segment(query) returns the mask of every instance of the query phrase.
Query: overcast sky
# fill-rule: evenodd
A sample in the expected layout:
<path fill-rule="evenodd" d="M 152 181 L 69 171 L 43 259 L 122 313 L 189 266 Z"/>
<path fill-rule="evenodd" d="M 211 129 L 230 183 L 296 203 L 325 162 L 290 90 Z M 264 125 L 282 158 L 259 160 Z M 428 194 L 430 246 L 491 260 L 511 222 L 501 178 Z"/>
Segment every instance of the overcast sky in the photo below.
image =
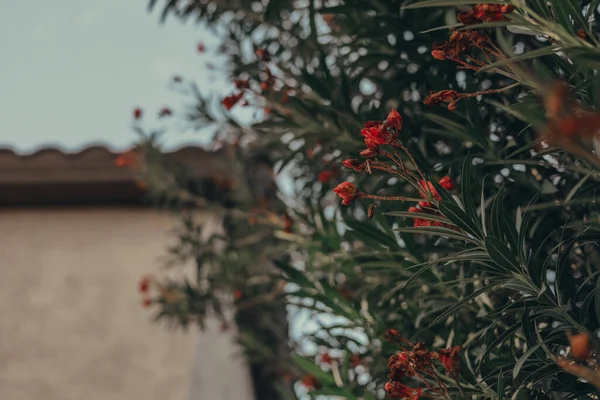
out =
<path fill-rule="evenodd" d="M 10 2 L 5 0 L 0 8 L 0 147 L 9 147 L 25 154 L 48 145 L 72 151 L 97 143 L 104 144 L 116 150 L 123 149 L 135 141 L 136 137 L 131 128 L 133 109 L 138 106 L 145 110 L 143 123 L 150 127 L 155 127 L 153 117 L 162 106 L 169 105 L 176 111 L 185 101 L 184 97 L 173 92 L 168 86 L 174 74 L 193 79 L 201 86 L 215 80 L 205 66 L 211 60 L 210 51 L 217 48 L 217 41 L 210 33 L 190 23 L 183 25 L 174 19 L 161 26 L 158 11 L 149 14 L 146 8 L 147 0 L 19 0 Z M 202 140 L 201 135 L 176 133 L 176 128 L 166 136 L 169 147 Z M 208 53 L 200 56 L 196 50 L 197 42 L 207 43 Z"/>

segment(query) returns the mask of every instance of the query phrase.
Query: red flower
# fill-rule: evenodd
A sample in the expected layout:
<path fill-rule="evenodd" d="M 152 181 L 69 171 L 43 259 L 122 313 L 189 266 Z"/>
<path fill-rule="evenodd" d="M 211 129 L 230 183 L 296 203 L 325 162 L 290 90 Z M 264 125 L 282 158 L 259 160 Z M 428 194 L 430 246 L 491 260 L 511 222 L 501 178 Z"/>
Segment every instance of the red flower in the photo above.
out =
<path fill-rule="evenodd" d="M 135 120 L 139 120 L 142 116 L 143 115 L 143 111 L 139 108 L 135 108 L 133 112 L 133 116 Z"/>
<path fill-rule="evenodd" d="M 586 360 L 590 356 L 590 350 L 589 333 L 580 333 L 569 337 L 569 342 L 571 349 L 571 354 L 575 359 Z"/>
<path fill-rule="evenodd" d="M 361 156 L 367 158 L 372 158 L 376 157 L 379 153 L 378 148 L 377 150 L 369 149 L 365 149 L 358 154 Z"/>
<path fill-rule="evenodd" d="M 458 21 L 466 25 L 482 22 L 502 21 L 506 19 L 504 15 L 514 11 L 515 7 L 511 5 L 501 4 L 477 4 L 469 11 L 457 14 Z"/>
<path fill-rule="evenodd" d="M 173 115 L 172 114 L 172 110 L 167 107 L 163 107 L 159 112 L 159 117 L 164 117 Z"/>
<path fill-rule="evenodd" d="M 239 92 L 239 93 L 231 95 L 226 97 L 222 100 L 222 104 L 225 108 L 226 110 L 230 110 L 241 100 L 243 96 L 243 92 Z"/>
<path fill-rule="evenodd" d="M 355 354 L 350 359 L 350 364 L 354 367 L 356 367 L 363 364 L 363 360 L 359 355 Z"/>
<path fill-rule="evenodd" d="M 432 50 L 431 55 L 436 59 L 440 60 L 444 60 L 446 59 L 446 55 L 444 51 L 443 50 L 435 49 L 437 50 Z"/>
<path fill-rule="evenodd" d="M 427 199 L 429 194 L 437 201 L 441 201 L 441 197 L 435 188 L 432 182 L 423 180 L 421 180 L 420 184 L 423 189 L 420 193 L 420 196 L 425 199 Z M 447 176 L 442 178 L 439 182 L 440 186 L 447 190 L 454 190 L 455 186 L 454 182 Z M 426 203 L 422 205 L 427 206 Z"/>
<path fill-rule="evenodd" d="M 334 359 L 328 353 L 324 353 L 320 355 L 320 362 L 327 365 L 331 364 Z"/>
<path fill-rule="evenodd" d="M 403 121 L 401 116 L 397 110 L 393 109 L 392 110 L 389 114 L 386 121 L 387 126 L 388 126 L 397 131 L 400 131 L 402 128 L 402 123 Z"/>
<path fill-rule="evenodd" d="M 146 293 L 148 292 L 151 281 L 149 277 L 147 276 L 145 276 L 140 280 L 139 285 L 139 291 L 142 293 Z"/>
<path fill-rule="evenodd" d="M 408 400 L 419 400 L 422 390 L 421 388 L 416 389 L 408 386 L 399 382 L 387 382 L 384 387 L 389 396 L 393 398 L 400 398 Z"/>
<path fill-rule="evenodd" d="M 249 88 L 249 84 L 248 80 L 234 80 L 233 82 L 237 89 L 245 89 Z"/>
<path fill-rule="evenodd" d="M 333 179 L 335 176 L 335 175 L 334 171 L 328 170 L 324 171 L 321 171 L 318 175 L 318 180 L 322 183 L 326 183 Z"/>
<path fill-rule="evenodd" d="M 135 165 L 137 161 L 137 158 L 133 150 L 129 150 L 117 156 L 117 157 L 114 162 L 117 167 L 131 167 Z"/>
<path fill-rule="evenodd" d="M 145 308 L 147 308 L 151 306 L 152 302 L 153 301 L 149 298 L 144 298 L 142 301 L 142 306 Z"/>
<path fill-rule="evenodd" d="M 256 52 L 256 53 L 258 57 L 261 61 L 269 62 L 271 60 L 271 56 L 267 49 L 258 49 Z"/>
<path fill-rule="evenodd" d="M 201 42 L 199 44 L 198 42 L 197 49 L 198 53 L 204 53 L 206 49 L 205 45 Z"/>
<path fill-rule="evenodd" d="M 461 97 L 459 93 L 453 90 L 442 90 L 444 91 L 434 92 L 430 93 L 424 100 L 423 103 L 427 105 L 434 105 L 443 102 L 447 103 L 460 100 Z"/>
<path fill-rule="evenodd" d="M 422 201 L 418 203 L 418 208 L 423 212 L 429 212 L 436 211 L 436 206 L 432 203 L 428 201 Z"/>
<path fill-rule="evenodd" d="M 445 189 L 450 191 L 455 189 L 455 185 L 451 178 L 447 176 L 444 176 L 439 182 L 440 186 L 441 186 Z"/>
<path fill-rule="evenodd" d="M 384 335 L 385 339 L 391 342 L 397 341 L 402 339 L 401 338 L 400 333 L 395 329 L 388 329 Z"/>
<path fill-rule="evenodd" d="M 334 190 L 334 192 L 343 199 L 342 202 L 343 205 L 349 205 L 355 200 L 359 198 L 363 195 L 353 183 L 349 182 L 341 182 Z"/>
<path fill-rule="evenodd" d="M 421 188 L 422 186 L 422 191 L 420 192 L 420 196 L 425 199 L 429 198 L 429 194 L 430 195 L 436 200 L 441 202 L 441 197 L 433 185 L 433 183 L 429 181 L 421 180 L 420 183 Z"/>
<path fill-rule="evenodd" d="M 314 376 L 310 375 L 307 375 L 302 378 L 301 382 L 307 389 L 312 390 L 316 389 L 316 388 L 319 384 L 317 380 Z"/>
<path fill-rule="evenodd" d="M 438 350 L 439 357 L 446 371 L 448 372 L 449 376 L 456 380 L 458 378 L 460 362 L 459 355 L 460 357 L 461 346 L 456 346 L 446 349 L 442 349 Z"/>
<path fill-rule="evenodd" d="M 243 296 L 243 292 L 240 290 L 234 290 L 233 295 L 234 299 L 236 300 L 240 300 Z"/>
<path fill-rule="evenodd" d="M 368 127 L 361 130 L 361 134 L 365 137 L 365 142 L 369 148 L 369 143 L 366 143 L 368 139 L 372 144 L 381 145 L 389 144 L 392 140 L 392 136 L 383 125 L 378 125 L 380 126 Z"/>
<path fill-rule="evenodd" d="M 348 168 L 360 172 L 365 168 L 363 163 L 356 159 L 347 159 L 343 161 L 343 165 Z"/>

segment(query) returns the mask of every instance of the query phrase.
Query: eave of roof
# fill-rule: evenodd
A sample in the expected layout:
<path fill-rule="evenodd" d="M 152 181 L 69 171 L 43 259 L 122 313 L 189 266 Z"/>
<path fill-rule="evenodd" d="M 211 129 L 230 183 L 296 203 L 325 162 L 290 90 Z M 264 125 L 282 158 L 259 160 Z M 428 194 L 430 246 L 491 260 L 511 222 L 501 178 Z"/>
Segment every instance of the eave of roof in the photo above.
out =
<path fill-rule="evenodd" d="M 5 207 L 96 205 L 125 205 L 144 204 L 145 193 L 136 181 L 135 173 L 127 168 L 120 168 L 115 165 L 115 159 L 120 155 L 100 146 L 93 146 L 74 153 L 68 153 L 52 148 L 43 149 L 29 155 L 20 155 L 9 149 L 0 149 L 0 206 Z M 183 164 L 190 169 L 194 177 L 200 180 L 211 180 L 217 177 L 231 175 L 231 169 L 223 159 L 225 154 L 209 152 L 199 147 L 186 147 L 165 154 L 166 158 Z"/>

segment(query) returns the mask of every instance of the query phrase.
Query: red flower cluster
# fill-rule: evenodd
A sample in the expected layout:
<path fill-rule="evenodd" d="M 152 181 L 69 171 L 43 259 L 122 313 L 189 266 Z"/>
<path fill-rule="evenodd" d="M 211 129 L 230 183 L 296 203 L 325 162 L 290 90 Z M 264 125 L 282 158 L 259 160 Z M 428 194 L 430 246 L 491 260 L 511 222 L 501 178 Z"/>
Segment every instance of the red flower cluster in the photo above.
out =
<path fill-rule="evenodd" d="M 233 82 L 236 88 L 241 90 L 242 89 L 247 89 L 251 86 L 250 85 L 248 80 L 239 80 L 237 79 L 233 81 Z"/>
<path fill-rule="evenodd" d="M 172 111 L 171 109 L 167 107 L 163 107 L 159 112 L 158 116 L 161 118 L 164 117 L 170 116 L 172 115 Z"/>
<path fill-rule="evenodd" d="M 241 100 L 243 96 L 243 92 L 238 92 L 238 93 L 230 95 L 226 97 L 222 100 L 222 104 L 225 108 L 226 110 L 230 110 Z"/>
<path fill-rule="evenodd" d="M 271 56 L 268 50 L 266 49 L 258 49 L 256 52 L 256 54 L 259 59 L 259 60 L 267 62 L 271 61 Z"/>
<path fill-rule="evenodd" d="M 319 383 L 315 377 L 311 375 L 307 375 L 302 378 L 301 382 L 307 389 L 312 390 L 316 389 L 319 385 Z"/>
<path fill-rule="evenodd" d="M 142 294 L 142 306 L 146 308 L 151 306 L 152 302 L 152 301 L 148 295 L 148 294 L 152 280 L 150 276 L 144 276 L 140 281 L 138 287 L 139 292 Z"/>
<path fill-rule="evenodd" d="M 415 389 L 408 386 L 399 382 L 386 382 L 384 388 L 388 394 L 392 398 L 398 398 L 410 400 L 419 400 L 423 389 L 419 388 Z"/>
<path fill-rule="evenodd" d="M 139 285 L 139 291 L 144 294 L 148 292 L 150 284 L 150 278 L 147 276 L 145 276 L 140 280 Z"/>
<path fill-rule="evenodd" d="M 337 358 L 332 357 L 329 353 L 325 352 L 324 352 L 320 354 L 319 358 L 321 363 L 325 365 L 329 365 L 333 362 L 337 362 L 338 361 Z"/>
<path fill-rule="evenodd" d="M 441 197 L 435 188 L 432 182 L 423 180 L 420 180 L 420 186 L 424 189 L 420 192 L 420 196 L 425 199 L 429 198 L 429 195 L 438 201 L 441 201 Z M 438 183 L 441 187 L 445 189 L 450 191 L 455 189 L 455 185 L 451 178 L 445 175 Z"/>
<path fill-rule="evenodd" d="M 451 348 L 441 349 L 437 351 L 429 351 L 426 347 L 424 343 L 420 342 L 413 345 L 404 339 L 400 337 L 394 329 L 387 332 L 394 339 L 393 341 L 399 344 L 403 342 L 409 343 L 412 348 L 405 349 L 391 356 L 388 361 L 388 367 L 390 370 L 388 377 L 391 381 L 386 383 L 385 389 L 390 397 L 411 400 L 416 400 L 420 398 L 421 394 L 421 388 L 412 388 L 401 382 L 405 377 L 418 379 L 425 383 L 431 391 L 441 395 L 448 395 L 448 391 L 446 386 L 440 378 L 432 361 L 437 361 L 441 363 L 448 374 L 453 379 L 458 383 L 460 362 L 459 358 L 461 350 L 461 346 L 455 346 Z M 437 383 L 437 387 L 430 385 L 426 377 L 430 377 Z M 396 335 L 391 335 L 390 332 L 396 333 Z"/>
<path fill-rule="evenodd" d="M 205 45 L 201 42 L 197 44 L 197 49 L 198 53 L 204 53 L 206 49 Z"/>
<path fill-rule="evenodd" d="M 360 355 L 356 354 L 355 354 L 351 356 L 350 361 L 350 365 L 354 366 L 352 367 L 357 367 L 362 365 L 365 364 L 365 360 L 362 359 Z"/>
<path fill-rule="evenodd" d="M 456 60 L 463 53 L 473 47 L 483 49 L 485 44 L 490 41 L 489 35 L 475 31 L 453 31 L 449 38 L 449 40 L 440 42 L 434 43 L 432 53 L 431 53 L 433 57 L 439 60 L 446 60 L 444 59 Z"/>
<path fill-rule="evenodd" d="M 362 163 L 357 159 L 347 159 L 342 162 L 344 166 L 357 172 L 362 172 L 365 168 L 364 164 Z"/>
<path fill-rule="evenodd" d="M 443 90 L 438 92 L 432 92 L 424 99 L 423 103 L 426 105 L 433 105 L 441 103 L 448 103 L 448 110 L 452 111 L 456 109 L 458 101 L 462 98 L 461 94 L 453 90 Z"/>
<path fill-rule="evenodd" d="M 407 210 L 410 212 L 431 214 L 432 215 L 442 216 L 437 206 L 429 201 L 425 200 L 418 203 L 417 207 L 411 207 Z M 422 189 L 420 196 L 424 199 L 432 198 L 438 201 L 441 201 L 441 197 L 434 186 L 430 181 L 421 180 L 420 185 Z M 414 227 L 427 226 L 436 226 L 453 228 L 453 226 L 444 223 L 440 221 L 434 221 L 421 218 L 414 218 Z M 440 186 L 447 190 L 455 190 L 455 184 L 449 176 L 444 177 L 438 182 Z"/>
<path fill-rule="evenodd" d="M 133 112 L 133 116 L 135 120 L 139 120 L 142 116 L 143 115 L 143 111 L 139 108 L 135 108 Z"/>
<path fill-rule="evenodd" d="M 326 183 L 330 181 L 335 178 L 337 174 L 335 171 L 329 170 L 323 170 L 325 171 L 321 171 L 318 175 L 318 180 L 322 183 Z"/>
<path fill-rule="evenodd" d="M 460 369 L 460 360 L 459 358 L 461 350 L 461 347 L 457 345 L 451 348 L 441 349 L 436 352 L 432 353 L 432 358 L 441 362 L 449 376 L 453 379 L 458 382 Z"/>
<path fill-rule="evenodd" d="M 508 14 L 514 11 L 515 7 L 507 4 L 477 4 L 470 11 L 459 13 L 457 16 L 457 20 L 465 25 L 474 24 L 484 22 L 502 21 L 506 19 L 505 14 Z"/>
<path fill-rule="evenodd" d="M 346 181 L 339 184 L 334 190 L 337 195 L 342 198 L 342 204 L 347 205 L 351 204 L 354 200 L 358 199 L 364 196 L 364 193 L 359 190 L 355 184 Z"/>
<path fill-rule="evenodd" d="M 398 133 L 402 128 L 402 117 L 396 110 L 392 110 L 389 114 L 385 122 L 377 121 L 369 121 L 365 123 L 364 127 L 361 131 L 361 135 L 363 135 L 368 150 L 377 151 L 378 146 L 390 144 L 396 139 Z"/>
<path fill-rule="evenodd" d="M 134 152 L 133 150 L 129 150 L 125 152 L 116 157 L 114 161 L 115 165 L 120 168 L 125 167 L 132 167 L 136 165 L 137 161 L 137 157 Z"/>

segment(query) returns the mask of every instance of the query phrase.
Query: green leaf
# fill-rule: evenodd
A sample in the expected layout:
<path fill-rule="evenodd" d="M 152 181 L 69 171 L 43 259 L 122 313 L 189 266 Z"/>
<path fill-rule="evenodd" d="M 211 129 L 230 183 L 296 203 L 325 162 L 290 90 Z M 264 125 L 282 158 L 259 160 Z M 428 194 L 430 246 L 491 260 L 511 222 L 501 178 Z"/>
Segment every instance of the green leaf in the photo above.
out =
<path fill-rule="evenodd" d="M 521 329 L 524 336 L 529 346 L 533 346 L 537 343 L 535 321 L 535 317 L 532 321 L 529 314 L 529 308 L 526 303 L 521 316 Z"/>
<path fill-rule="evenodd" d="M 473 180 L 472 162 L 472 158 L 468 154 L 463 162 L 461 173 L 461 199 L 463 202 L 465 207 L 465 211 L 467 215 L 472 216 L 476 216 L 476 207 L 473 195 L 472 178 Z"/>
<path fill-rule="evenodd" d="M 485 239 L 485 248 L 493 262 L 504 270 L 514 272 L 518 272 L 520 269 L 519 263 L 509 248 L 500 240 L 496 238 L 488 235 Z"/>
<path fill-rule="evenodd" d="M 428 220 L 432 221 L 436 221 L 446 223 L 451 222 L 445 217 L 437 215 L 417 212 L 399 211 L 390 211 L 383 214 L 398 217 L 402 217 Z"/>
<path fill-rule="evenodd" d="M 574 63 L 587 67 L 596 69 L 600 68 L 600 52 L 596 49 L 580 47 L 570 48 L 564 50 L 568 57 L 572 59 Z"/>
<path fill-rule="evenodd" d="M 504 398 L 504 385 L 503 372 L 501 369 L 498 375 L 497 386 L 496 390 L 497 392 L 497 400 L 503 400 Z"/>
<path fill-rule="evenodd" d="M 287 275 L 289 281 L 296 284 L 301 287 L 306 288 L 315 289 L 315 284 L 306 277 L 304 273 L 282 261 L 278 260 L 274 260 L 273 262 L 275 266 Z"/>
<path fill-rule="evenodd" d="M 487 236 L 486 218 L 485 201 L 485 179 L 486 177 L 484 176 L 482 184 L 481 192 L 480 207 L 480 214 L 482 230 L 484 235 Z"/>
<path fill-rule="evenodd" d="M 571 18 L 565 5 L 571 0 L 549 0 L 549 2 L 552 6 L 556 20 L 566 31 L 571 33 L 571 34 L 575 33 L 573 25 L 571 22 Z"/>
<path fill-rule="evenodd" d="M 491 282 L 487 285 L 475 291 L 459 300 L 457 303 L 450 307 L 431 322 L 430 326 L 432 326 L 443 320 L 453 314 L 459 309 L 466 303 L 478 297 L 482 294 L 492 290 L 492 289 L 501 284 L 506 280 L 498 280 L 494 282 Z"/>
<path fill-rule="evenodd" d="M 559 46 L 551 45 L 552 46 L 547 46 L 525 53 L 509 58 L 503 59 L 490 64 L 480 69 L 477 73 L 478 74 L 489 71 L 496 68 L 509 64 L 513 64 L 524 60 L 531 59 L 535 59 L 544 56 L 556 54 L 557 52 L 565 50 L 563 47 Z"/>
<path fill-rule="evenodd" d="M 523 366 L 528 359 L 540 348 L 541 344 L 537 344 L 532 347 L 519 358 L 515 364 L 513 370 L 512 375 L 513 373 L 513 378 L 517 378 Z"/>
<path fill-rule="evenodd" d="M 420 1 L 416 3 L 402 7 L 403 10 L 412 9 L 424 8 L 431 7 L 438 7 L 455 6 L 477 4 L 481 3 L 485 3 L 485 1 L 477 0 L 423 0 L 425 1 Z M 501 1 L 496 1 L 496 3 L 501 3 Z"/>
<path fill-rule="evenodd" d="M 490 215 L 490 219 L 492 235 L 499 239 L 505 239 L 506 235 L 503 229 L 503 226 L 501 222 L 502 214 L 502 207 L 501 207 L 503 196 L 503 192 L 501 188 L 494 197 L 491 207 Z"/>
<path fill-rule="evenodd" d="M 394 237 L 381 231 L 370 221 L 361 221 L 354 219 L 347 219 L 343 222 L 353 231 L 354 231 L 361 240 L 375 248 L 380 247 L 387 247 L 398 250 L 399 246 Z"/>
<path fill-rule="evenodd" d="M 600 321 L 600 280 L 599 278 L 596 282 L 596 293 L 594 297 L 595 301 L 595 307 L 596 317 L 597 321 Z"/>
<path fill-rule="evenodd" d="M 481 360 L 477 370 L 479 370 L 484 363 L 486 359 L 494 349 L 503 343 L 511 337 L 521 327 L 521 323 L 518 322 L 511 326 L 499 335 L 490 345 L 486 347 L 485 351 L 481 354 Z"/>
<path fill-rule="evenodd" d="M 465 125 L 444 117 L 442 117 L 436 114 L 426 113 L 422 116 L 438 124 L 444 128 L 444 130 L 452 132 L 454 136 L 463 140 L 471 142 L 488 151 L 489 145 L 487 141 L 480 132 L 470 127 L 465 127 Z"/>
<path fill-rule="evenodd" d="M 317 365 L 313 361 L 299 355 L 294 354 L 292 356 L 294 363 L 307 373 L 315 377 L 320 384 L 327 386 L 335 386 L 335 382 L 332 376 L 328 373 L 324 371 Z"/>
<path fill-rule="evenodd" d="M 431 227 L 407 227 L 395 228 L 394 231 L 413 234 L 420 234 L 437 236 L 450 238 L 455 239 L 462 240 L 475 243 L 473 239 L 455 230 L 443 227 L 429 226 Z"/>
<path fill-rule="evenodd" d="M 442 202 L 439 204 L 439 208 L 443 215 L 445 215 L 452 223 L 466 232 L 476 237 L 482 237 L 481 229 L 471 216 L 470 216 L 458 206 L 454 204 L 446 202 Z"/>

